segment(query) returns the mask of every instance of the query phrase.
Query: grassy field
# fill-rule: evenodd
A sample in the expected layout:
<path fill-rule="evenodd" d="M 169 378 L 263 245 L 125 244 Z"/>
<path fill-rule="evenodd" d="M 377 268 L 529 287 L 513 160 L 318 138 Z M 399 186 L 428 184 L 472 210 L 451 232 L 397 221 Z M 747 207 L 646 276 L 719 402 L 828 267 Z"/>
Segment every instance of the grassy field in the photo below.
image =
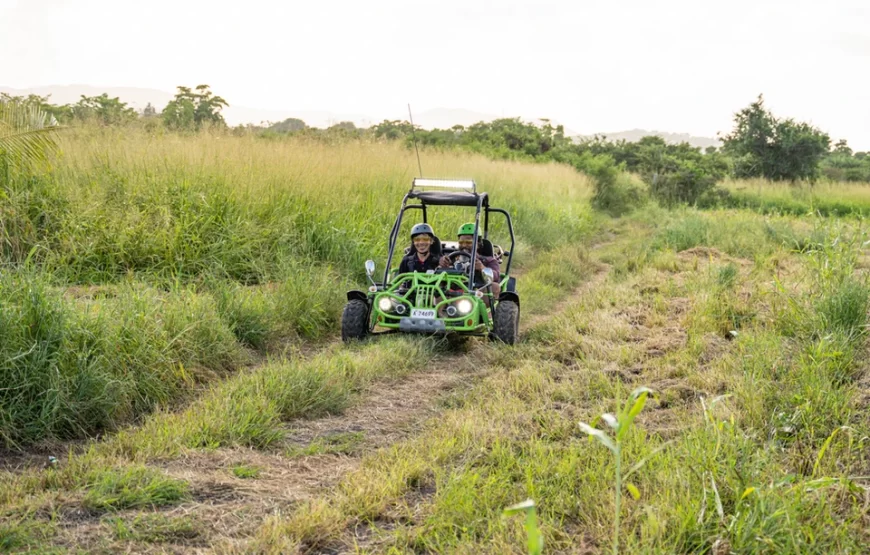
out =
<path fill-rule="evenodd" d="M 456 397 L 422 434 L 375 454 L 330 490 L 282 516 L 269 519 L 257 532 L 252 549 L 273 552 L 341 547 L 364 552 L 522 552 L 525 542 L 521 519 L 504 519 L 502 509 L 527 497 L 537 501 L 545 546 L 556 552 L 608 551 L 613 544 L 614 494 L 614 455 L 597 442 L 590 443 L 577 425 L 582 420 L 609 430 L 601 414 L 613 413 L 640 384 L 656 392 L 622 440 L 623 468 L 633 489 L 623 491 L 619 547 L 626 552 L 745 553 L 860 552 L 867 546 L 868 414 L 867 377 L 863 372 L 868 295 L 859 258 L 862 231 L 832 222 L 814 222 L 820 228 L 804 229 L 810 222 L 781 219 L 772 221 L 737 212 L 668 214 L 655 210 L 624 224 L 622 239 L 598 251 L 596 257 L 612 266 L 605 278 L 590 284 L 558 316 L 533 328 L 523 346 L 509 351 L 491 350 L 479 353 L 493 370 L 480 385 Z M 790 247 L 793 233 L 820 238 L 815 248 L 799 253 Z M 755 241 L 737 239 L 732 231 L 762 231 L 770 225 L 784 234 L 758 233 Z"/>
<path fill-rule="evenodd" d="M 4 186 L 0 233 L 5 271 L 0 279 L 0 329 L 3 389 L 0 393 L 0 445 L 14 446 L 49 437 L 65 438 L 86 437 L 131 421 L 159 405 L 171 405 L 201 384 L 252 361 L 252 352 L 280 352 L 288 340 L 312 340 L 335 335 L 345 289 L 364 280 L 363 263 L 369 257 L 384 263 L 388 231 L 416 164 L 407 150 L 391 145 L 353 143 L 342 146 L 209 135 L 152 137 L 113 129 L 80 131 L 64 138 L 60 156 L 51 171 L 39 176 L 14 177 Z M 517 252 L 521 263 L 532 264 L 536 255 L 573 243 L 591 230 L 587 179 L 567 168 L 491 161 L 475 156 L 428 154 L 425 161 L 430 175 L 465 175 L 475 177 L 522 224 Z M 432 216 L 439 233 L 449 238 L 470 211 L 443 211 Z M 541 283 L 542 295 L 551 286 Z"/>
<path fill-rule="evenodd" d="M 337 145 L 216 136 L 152 137 L 108 130 L 69 135 L 51 173 L 9 183 L 4 190 L 2 312 L 0 435 L 8 449 L 0 454 L 0 551 L 289 553 L 528 553 L 524 517 L 503 515 L 505 507 L 532 498 L 545 552 L 756 553 L 860 553 L 870 544 L 870 378 L 867 369 L 868 268 L 863 221 L 839 211 L 647 208 L 618 220 L 591 213 L 589 180 L 565 167 L 499 162 L 455 154 L 423 153 L 427 175 L 471 176 L 513 213 L 521 244 L 522 343 L 512 347 L 476 341 L 460 344 L 403 336 L 346 347 L 333 340 L 345 286 L 362 281 L 365 258 L 383 263 L 387 229 L 417 164 L 408 151 L 391 145 L 357 143 Z M 466 218 L 442 210 L 433 220 L 442 238 Z M 793 191 L 761 184 L 753 196 L 784 204 Z M 861 188 L 831 189 L 831 197 L 861 210 Z M 644 406 L 632 404 L 639 386 L 652 390 Z"/>
<path fill-rule="evenodd" d="M 722 185 L 730 194 L 725 204 L 733 208 L 745 208 L 764 213 L 791 214 L 795 215 L 818 214 L 825 216 L 867 216 L 870 212 L 870 183 L 821 183 L 813 185 L 803 184 L 787 184 L 775 183 L 760 179 L 753 180 L 727 180 Z"/>

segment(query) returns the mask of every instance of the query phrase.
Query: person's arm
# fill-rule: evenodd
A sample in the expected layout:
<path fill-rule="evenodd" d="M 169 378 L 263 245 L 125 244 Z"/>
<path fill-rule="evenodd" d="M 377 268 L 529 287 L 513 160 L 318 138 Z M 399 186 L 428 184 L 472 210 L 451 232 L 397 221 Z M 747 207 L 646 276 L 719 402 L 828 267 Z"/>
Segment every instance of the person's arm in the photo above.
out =
<path fill-rule="evenodd" d="M 487 257 L 484 261 L 484 265 L 489 268 L 493 270 L 496 280 L 498 280 L 500 275 L 500 265 L 497 258 L 493 257 Z"/>

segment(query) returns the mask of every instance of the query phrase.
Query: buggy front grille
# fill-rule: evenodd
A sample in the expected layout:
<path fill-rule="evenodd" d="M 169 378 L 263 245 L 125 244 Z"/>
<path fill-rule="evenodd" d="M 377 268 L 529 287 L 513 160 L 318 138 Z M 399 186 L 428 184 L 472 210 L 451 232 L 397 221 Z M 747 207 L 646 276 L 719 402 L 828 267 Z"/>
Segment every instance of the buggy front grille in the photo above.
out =
<path fill-rule="evenodd" d="M 435 306 L 435 297 L 439 292 L 437 286 L 431 285 L 418 285 L 415 293 L 416 295 L 415 304 L 417 308 L 427 308 Z"/>

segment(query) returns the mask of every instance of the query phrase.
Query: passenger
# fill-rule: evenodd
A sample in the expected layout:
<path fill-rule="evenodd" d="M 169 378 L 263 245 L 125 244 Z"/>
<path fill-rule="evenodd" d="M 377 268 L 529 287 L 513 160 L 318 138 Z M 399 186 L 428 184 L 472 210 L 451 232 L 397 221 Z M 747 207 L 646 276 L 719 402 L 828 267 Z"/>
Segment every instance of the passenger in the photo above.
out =
<path fill-rule="evenodd" d="M 494 299 L 498 299 L 500 292 L 500 267 L 498 259 L 493 256 L 484 256 L 477 253 L 475 264 L 476 275 L 474 280 L 483 279 L 479 273 L 486 267 L 490 268 L 493 272 L 494 277 L 493 282 L 490 287 Z M 475 227 L 475 223 L 467 223 L 460 226 L 457 233 L 459 250 L 470 255 L 472 249 Z M 442 256 L 439 262 L 440 267 L 445 268 L 451 265 L 449 258 L 446 256 Z M 483 237 L 478 235 L 478 253 L 483 245 Z"/>
<path fill-rule="evenodd" d="M 421 223 L 414 226 L 411 231 L 412 248 L 408 254 L 404 256 L 400 263 L 398 271 L 399 274 L 414 272 L 426 272 L 430 270 L 436 270 L 439 266 L 439 261 L 435 253 L 430 252 L 435 241 L 435 235 L 431 226 L 425 223 Z"/>

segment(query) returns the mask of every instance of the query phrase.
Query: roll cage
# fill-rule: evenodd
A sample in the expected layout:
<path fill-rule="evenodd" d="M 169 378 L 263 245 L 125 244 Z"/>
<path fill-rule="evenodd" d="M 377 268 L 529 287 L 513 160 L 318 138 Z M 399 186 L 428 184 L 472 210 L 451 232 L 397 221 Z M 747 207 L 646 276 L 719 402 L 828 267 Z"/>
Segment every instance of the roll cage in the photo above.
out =
<path fill-rule="evenodd" d="M 401 225 L 405 212 L 411 210 L 422 210 L 423 222 L 428 223 L 427 206 L 461 206 L 476 207 L 475 218 L 475 227 L 471 255 L 471 261 L 476 257 L 481 227 L 480 220 L 483 213 L 483 238 L 488 240 L 490 214 L 494 213 L 501 214 L 506 218 L 511 244 L 505 269 L 504 275 L 509 276 L 515 245 L 515 236 L 510 215 L 505 209 L 490 207 L 487 192 L 477 192 L 475 182 L 470 180 L 434 179 L 414 178 L 410 190 L 404 197 L 389 238 L 389 250 L 382 284 L 387 285 Z M 467 277 L 469 290 L 474 282 L 474 264 L 469 264 Z M 453 190 L 428 190 L 432 188 Z"/>

